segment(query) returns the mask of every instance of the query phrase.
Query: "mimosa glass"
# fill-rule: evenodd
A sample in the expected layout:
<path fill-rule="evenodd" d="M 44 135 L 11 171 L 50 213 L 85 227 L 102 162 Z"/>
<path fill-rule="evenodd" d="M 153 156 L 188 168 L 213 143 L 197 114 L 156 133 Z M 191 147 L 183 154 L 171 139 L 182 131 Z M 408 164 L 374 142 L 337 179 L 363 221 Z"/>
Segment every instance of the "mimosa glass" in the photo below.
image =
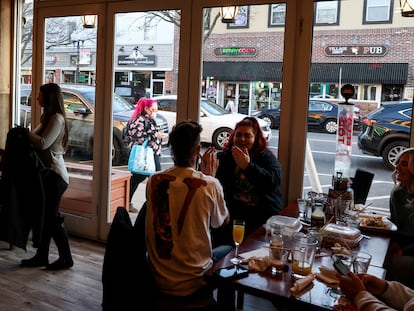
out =
<path fill-rule="evenodd" d="M 242 261 L 238 254 L 239 245 L 240 245 L 244 238 L 245 226 L 245 222 L 241 220 L 234 220 L 233 223 L 233 238 L 235 245 L 235 254 L 234 258 L 231 259 L 231 262 L 236 265 L 240 264 Z"/>

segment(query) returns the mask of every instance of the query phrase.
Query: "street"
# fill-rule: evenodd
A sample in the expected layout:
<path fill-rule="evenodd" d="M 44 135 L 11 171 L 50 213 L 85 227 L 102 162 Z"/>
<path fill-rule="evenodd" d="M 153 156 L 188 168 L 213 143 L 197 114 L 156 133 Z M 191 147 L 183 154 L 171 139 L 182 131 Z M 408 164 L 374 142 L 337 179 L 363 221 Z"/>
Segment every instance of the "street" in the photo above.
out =
<path fill-rule="evenodd" d="M 374 179 L 367 198 L 366 205 L 370 204 L 370 208 L 381 210 L 388 212 L 389 208 L 389 195 L 394 184 L 391 177 L 392 171 L 387 169 L 383 163 L 382 158 L 362 154 L 357 145 L 357 133 L 354 133 L 352 144 L 351 174 L 353 175 L 356 169 L 360 169 L 375 174 Z M 320 185 L 324 193 L 327 193 L 331 185 L 334 168 L 336 141 L 335 143 L 336 135 L 323 133 L 309 132 L 308 137 Z M 164 147 L 161 162 L 163 169 L 169 167 L 173 164 L 171 159 L 170 150 L 166 147 Z M 269 148 L 277 155 L 279 132 L 278 130 L 272 130 L 272 138 L 269 144 Z M 311 181 L 308 172 L 304 171 L 304 196 L 308 191 L 312 191 Z"/>

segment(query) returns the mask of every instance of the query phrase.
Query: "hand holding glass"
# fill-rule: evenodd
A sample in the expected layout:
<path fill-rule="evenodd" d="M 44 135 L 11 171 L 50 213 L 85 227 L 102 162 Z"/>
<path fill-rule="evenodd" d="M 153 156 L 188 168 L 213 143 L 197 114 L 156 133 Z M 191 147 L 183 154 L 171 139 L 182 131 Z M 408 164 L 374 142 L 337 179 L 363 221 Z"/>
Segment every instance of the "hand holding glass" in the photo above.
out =
<path fill-rule="evenodd" d="M 245 226 L 245 222 L 240 220 L 234 220 L 233 223 L 233 239 L 236 247 L 235 250 L 235 254 L 234 258 L 231 259 L 231 262 L 236 265 L 241 263 L 242 259 L 238 256 L 238 249 L 240 244 L 243 240 L 244 238 Z"/>

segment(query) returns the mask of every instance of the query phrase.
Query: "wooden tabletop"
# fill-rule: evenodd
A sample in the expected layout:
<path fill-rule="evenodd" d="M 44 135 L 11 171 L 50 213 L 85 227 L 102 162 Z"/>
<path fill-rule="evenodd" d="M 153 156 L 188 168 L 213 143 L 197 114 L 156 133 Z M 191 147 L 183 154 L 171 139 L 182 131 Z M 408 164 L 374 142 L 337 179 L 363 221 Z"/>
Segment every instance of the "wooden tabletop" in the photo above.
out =
<path fill-rule="evenodd" d="M 223 280 L 217 280 L 220 282 L 228 282 L 234 289 L 260 297 L 298 307 L 304 306 L 308 309 L 323 310 L 332 310 L 340 296 L 340 291 L 329 287 L 325 284 L 315 279 L 312 284 L 298 295 L 293 295 L 290 289 L 293 285 L 296 279 L 292 276 L 291 264 L 289 262 L 287 271 L 279 275 L 272 275 L 270 268 L 263 272 L 249 272 L 249 276 L 236 280 L 229 281 Z M 368 273 L 384 278 L 385 272 L 382 266 L 390 239 L 389 235 L 377 233 L 364 233 L 371 238 L 364 238 L 353 251 L 359 250 L 370 253 L 373 257 Z M 259 228 L 245 239 L 240 246 L 239 253 L 241 253 L 259 248 L 268 245 L 269 236 L 266 236 L 264 228 Z M 330 256 L 315 258 L 312 270 L 313 273 L 319 272 L 319 267 L 322 266 L 333 268 L 333 262 Z M 230 252 L 227 256 L 213 266 L 211 272 L 218 268 L 232 265 L 230 259 L 234 256 L 234 252 Z M 331 249 L 322 249 L 323 252 L 331 253 Z"/>

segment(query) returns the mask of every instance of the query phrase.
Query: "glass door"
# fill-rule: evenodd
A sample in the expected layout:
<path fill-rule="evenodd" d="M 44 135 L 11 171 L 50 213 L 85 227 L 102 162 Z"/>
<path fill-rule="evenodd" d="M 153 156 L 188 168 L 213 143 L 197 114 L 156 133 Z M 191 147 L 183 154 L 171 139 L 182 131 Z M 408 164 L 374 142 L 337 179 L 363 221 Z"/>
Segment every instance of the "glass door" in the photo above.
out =
<path fill-rule="evenodd" d="M 96 181 L 98 177 L 94 168 L 100 160 L 97 156 L 97 146 L 101 145 L 96 138 L 99 131 L 99 110 L 103 107 L 103 102 L 96 84 L 98 51 L 97 35 L 99 10 L 97 6 L 80 6 L 75 8 L 56 8 L 52 9 L 40 8 L 34 15 L 37 19 L 38 31 L 34 33 L 34 38 L 32 43 L 23 45 L 22 55 L 33 55 L 32 62 L 33 71 L 30 76 L 34 79 L 21 78 L 21 93 L 26 92 L 29 99 L 24 110 L 29 112 L 30 121 L 29 126 L 34 128 L 38 123 L 42 112 L 36 99 L 39 93 L 39 87 L 46 83 L 57 83 L 62 89 L 69 134 L 68 147 L 64 156 L 66 165 L 69 175 L 69 186 L 62 198 L 60 211 L 65 218 L 65 224 L 69 232 L 96 239 L 98 228 L 97 192 Z M 85 25 L 82 18 L 84 10 L 94 13 L 95 21 L 93 27 Z"/>

